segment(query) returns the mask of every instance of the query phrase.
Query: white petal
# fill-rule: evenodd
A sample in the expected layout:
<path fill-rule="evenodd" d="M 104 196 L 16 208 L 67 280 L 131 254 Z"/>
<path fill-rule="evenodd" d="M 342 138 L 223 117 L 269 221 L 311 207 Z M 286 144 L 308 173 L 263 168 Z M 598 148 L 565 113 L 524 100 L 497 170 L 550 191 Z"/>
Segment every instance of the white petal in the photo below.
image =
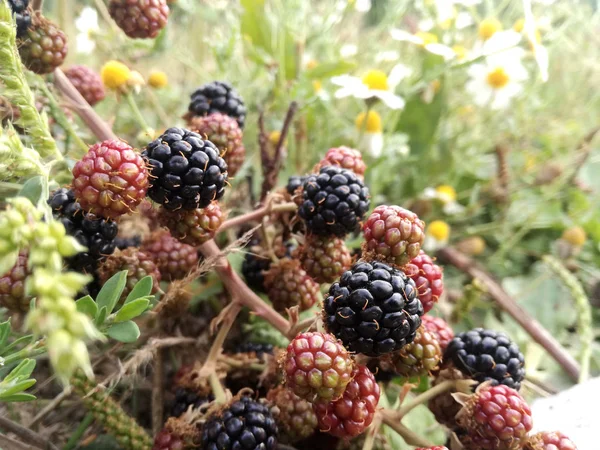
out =
<path fill-rule="evenodd" d="M 453 0 L 453 3 L 468 7 L 477 5 L 481 3 L 483 1 L 481 0 Z"/>
<path fill-rule="evenodd" d="M 392 69 L 388 77 L 388 84 L 391 89 L 395 88 L 401 81 L 408 77 L 412 75 L 413 71 L 411 68 L 401 63 L 397 63 Z"/>
<path fill-rule="evenodd" d="M 464 11 L 459 13 L 458 14 L 456 18 L 455 25 L 455 27 L 459 30 L 464 29 L 474 24 L 474 20 L 470 13 Z"/>
<path fill-rule="evenodd" d="M 95 41 L 91 39 L 87 33 L 81 33 L 76 36 L 76 53 L 91 54 L 96 46 Z"/>
<path fill-rule="evenodd" d="M 429 31 L 433 29 L 435 25 L 435 23 L 433 19 L 422 19 L 418 24 L 418 29 L 421 31 L 425 31 L 425 32 Z"/>
<path fill-rule="evenodd" d="M 383 134 L 381 133 L 365 133 L 362 140 L 362 147 L 372 156 L 376 158 L 380 157 L 382 153 L 384 145 Z"/>
<path fill-rule="evenodd" d="M 444 22 L 453 18 L 455 11 L 452 2 L 447 0 L 435 0 L 435 5 L 437 17 L 438 22 Z"/>
<path fill-rule="evenodd" d="M 400 57 L 400 55 L 398 51 L 394 50 L 386 50 L 388 51 L 383 51 L 376 54 L 375 59 L 376 62 L 388 62 L 397 61 Z M 389 77 L 388 80 L 389 82 Z"/>
<path fill-rule="evenodd" d="M 473 78 L 480 78 L 484 77 L 487 73 L 487 69 L 485 65 L 481 64 L 474 64 L 469 67 L 467 72 L 470 77 Z"/>
<path fill-rule="evenodd" d="M 460 214 L 464 212 L 466 208 L 462 205 L 456 202 L 449 202 L 444 205 L 443 210 L 445 214 L 451 215 L 455 215 Z"/>
<path fill-rule="evenodd" d="M 483 54 L 488 55 L 494 54 L 517 46 L 520 42 L 522 38 L 521 34 L 513 30 L 506 30 L 497 32 L 484 43 L 482 51 Z"/>
<path fill-rule="evenodd" d="M 350 96 L 355 96 L 355 94 L 356 90 L 351 87 L 343 87 L 339 89 L 334 93 L 335 98 L 344 98 Z"/>
<path fill-rule="evenodd" d="M 338 75 L 340 76 L 335 76 L 331 78 L 331 82 L 336 85 L 344 87 L 348 87 L 355 86 L 362 83 L 361 79 L 357 77 L 348 75 Z"/>
<path fill-rule="evenodd" d="M 97 31 L 99 30 L 98 19 L 98 14 L 95 8 L 89 7 L 84 7 L 79 16 L 75 21 L 75 26 L 78 31 L 82 32 Z"/>
<path fill-rule="evenodd" d="M 353 44 L 345 44 L 341 47 L 340 51 L 340 55 L 345 58 L 352 57 L 350 56 L 354 56 L 357 54 L 358 50 L 357 46 Z"/>
<path fill-rule="evenodd" d="M 438 197 L 438 193 L 436 189 L 432 187 L 428 187 L 423 191 L 422 198 L 427 199 L 437 199 Z"/>
<path fill-rule="evenodd" d="M 421 45 L 424 43 L 423 39 L 408 32 L 404 30 L 398 29 L 391 29 L 391 37 L 395 40 L 409 42 L 419 45 Z"/>
<path fill-rule="evenodd" d="M 445 60 L 449 60 L 454 58 L 457 54 L 451 48 L 443 44 L 436 43 L 426 44 L 425 49 L 431 53 L 442 56 Z"/>
<path fill-rule="evenodd" d="M 398 96 L 393 93 L 389 91 L 381 91 L 371 90 L 370 92 L 374 94 L 374 96 L 382 100 L 389 108 L 394 109 L 402 109 L 406 103 L 402 97 Z"/>
<path fill-rule="evenodd" d="M 549 75 L 549 58 L 547 48 L 541 45 L 537 45 L 534 50 L 534 55 L 539 68 L 541 77 L 543 82 L 548 81 Z"/>
<path fill-rule="evenodd" d="M 512 97 L 501 91 L 497 91 L 494 96 L 493 100 L 490 105 L 491 109 L 496 110 L 506 109 L 510 104 Z"/>
<path fill-rule="evenodd" d="M 368 12 L 371 8 L 371 0 L 356 0 L 355 5 L 355 10 L 361 12 Z"/>

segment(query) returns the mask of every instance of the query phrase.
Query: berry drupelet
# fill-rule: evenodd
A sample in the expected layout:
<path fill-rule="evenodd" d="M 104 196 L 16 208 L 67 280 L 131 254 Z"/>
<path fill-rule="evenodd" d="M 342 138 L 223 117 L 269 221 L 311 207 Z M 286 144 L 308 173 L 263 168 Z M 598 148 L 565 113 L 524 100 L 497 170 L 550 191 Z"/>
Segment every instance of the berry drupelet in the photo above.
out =
<path fill-rule="evenodd" d="M 443 292 L 443 272 L 440 266 L 436 265 L 431 258 L 431 257 L 421 250 L 420 254 L 403 267 L 403 271 L 414 281 L 418 291 L 418 296 L 423 306 L 425 313 L 429 312 L 439 299 Z"/>
<path fill-rule="evenodd" d="M 108 140 L 96 144 L 89 148 L 88 153 L 73 167 L 73 191 L 81 205 L 85 210 L 105 218 L 115 219 L 124 214 L 132 212 L 141 202 L 145 198 L 148 187 L 148 173 L 143 158 L 130 146 L 123 141 L 115 140 Z"/>
<path fill-rule="evenodd" d="M 229 83 L 220 81 L 214 81 L 202 86 L 192 93 L 188 112 L 186 116 L 188 121 L 195 116 L 204 116 L 215 113 L 221 113 L 229 116 L 235 119 L 242 130 L 243 130 L 246 116 L 246 109 L 242 98 L 237 92 Z"/>
<path fill-rule="evenodd" d="M 337 167 L 328 166 L 321 168 L 319 173 L 308 176 L 304 182 L 302 199 L 298 212 L 299 216 L 305 221 L 307 229 L 311 233 L 321 235 L 333 235 L 341 237 L 356 230 L 369 207 L 369 191 L 355 173 L 349 170 Z"/>
<path fill-rule="evenodd" d="M 99 281 L 103 284 L 107 282 L 113 275 L 123 270 L 127 271 L 126 285 L 121 297 L 124 300 L 138 282 L 143 278 L 147 276 L 151 276 L 153 282 L 152 293 L 158 292 L 160 288 L 159 285 L 161 278 L 161 274 L 157 266 L 149 254 L 143 252 L 136 248 L 131 247 L 124 250 L 119 250 L 107 258 L 100 266 L 98 270 Z"/>
<path fill-rule="evenodd" d="M 29 312 L 30 302 L 32 297 L 27 295 L 25 291 L 25 283 L 26 279 L 30 274 L 27 264 L 27 253 L 21 252 L 17 258 L 16 264 L 6 273 L 0 277 L 0 306 L 5 308 L 12 312 L 23 313 Z"/>
<path fill-rule="evenodd" d="M 333 166 L 341 167 L 352 171 L 360 177 L 363 178 L 366 170 L 366 165 L 363 160 L 362 155 L 358 150 L 343 146 L 342 147 L 330 148 L 322 159 L 315 168 L 315 171 L 319 171 L 322 167 Z"/>
<path fill-rule="evenodd" d="M 298 305 L 301 312 L 310 308 L 319 301 L 320 295 L 319 285 L 303 270 L 299 261 L 291 258 L 284 258 L 275 263 L 271 264 L 270 269 L 265 274 L 264 283 L 269 299 L 272 303 L 275 310 L 279 312 L 283 312 L 287 309 Z"/>
<path fill-rule="evenodd" d="M 24 65 L 33 72 L 41 75 L 51 73 L 64 62 L 68 50 L 67 37 L 63 31 L 55 24 L 38 13 L 35 13 L 32 19 L 32 23 L 23 34 L 18 43 L 19 54 Z"/>
<path fill-rule="evenodd" d="M 185 210 L 171 211 L 161 208 L 159 216 L 159 223 L 168 228 L 174 238 L 185 244 L 196 246 L 200 245 L 213 238 L 217 230 L 224 221 L 226 216 L 217 202 L 213 202 L 205 208 L 192 210 Z"/>
<path fill-rule="evenodd" d="M 64 72 L 69 80 L 88 103 L 92 106 L 99 102 L 105 98 L 105 88 L 100 75 L 87 66 L 81 65 L 74 65 Z"/>
<path fill-rule="evenodd" d="M 524 357 L 517 346 L 503 333 L 492 330 L 486 330 L 479 327 L 470 331 L 458 334 L 449 344 L 444 355 L 444 360 L 446 364 L 451 361 L 453 365 L 461 371 L 466 377 L 471 378 L 481 383 L 489 380 L 496 384 L 501 384 L 519 390 L 525 376 Z"/>
<path fill-rule="evenodd" d="M 305 176 L 298 176 L 294 175 L 289 178 L 286 187 L 286 191 L 292 198 L 297 192 L 297 190 L 303 186 L 305 181 L 307 177 Z"/>
<path fill-rule="evenodd" d="M 426 330 L 435 335 L 440 345 L 442 352 L 444 352 L 451 341 L 454 337 L 454 333 L 452 329 L 447 322 L 443 319 L 439 317 L 431 316 L 426 314 L 421 317 L 423 326 Z"/>
<path fill-rule="evenodd" d="M 276 450 L 278 429 L 276 423 L 267 406 L 257 402 L 247 397 L 242 397 L 241 399 L 235 400 L 222 411 L 208 418 L 202 429 L 201 450 L 233 449 L 258 450 Z"/>
<path fill-rule="evenodd" d="M 335 281 L 340 277 L 342 273 L 350 268 L 352 261 L 352 257 L 342 238 L 311 235 L 306 236 L 305 244 L 299 248 L 299 257 L 302 264 L 302 268 L 318 283 L 331 283 Z"/>
<path fill-rule="evenodd" d="M 198 254 L 195 248 L 187 244 L 183 244 L 176 239 L 172 237 L 168 231 L 163 229 L 153 233 L 146 239 L 142 245 L 141 250 L 150 255 L 158 267 L 163 280 L 170 281 L 181 279 L 185 277 L 189 272 L 195 268 L 198 263 Z"/>
<path fill-rule="evenodd" d="M 17 27 L 17 38 L 22 37 L 30 26 L 31 24 L 31 17 L 29 7 L 30 0 L 8 0 L 9 7 L 10 7 L 13 14 L 14 14 Z"/>
<path fill-rule="evenodd" d="M 529 437 L 524 448 L 526 450 L 577 450 L 575 443 L 564 434 L 560 432 L 556 431 L 554 432 L 540 432 Z"/>
<path fill-rule="evenodd" d="M 423 314 L 423 307 L 417 296 L 417 289 L 413 281 L 401 271 L 381 262 L 358 262 L 341 276 L 340 281 L 333 284 L 324 302 L 324 319 L 328 330 L 339 338 L 350 351 L 372 356 L 378 356 L 399 350 L 414 339 L 417 329 L 421 324 L 420 318 Z"/>
<path fill-rule="evenodd" d="M 110 0 L 109 7 L 110 15 L 120 28 L 124 31 L 126 35 L 132 38 L 154 38 L 166 26 L 169 14 L 169 9 L 166 0 Z"/>
<path fill-rule="evenodd" d="M 417 331 L 415 339 L 404 347 L 398 352 L 391 354 L 391 362 L 396 372 L 401 375 L 408 377 L 427 375 L 437 369 L 442 358 L 442 352 L 439 343 L 434 335 L 421 326 Z"/>
<path fill-rule="evenodd" d="M 190 406 L 195 409 L 211 401 L 212 398 L 200 395 L 192 390 L 180 387 L 176 389 L 174 402 L 170 411 L 170 415 L 173 417 L 178 417 L 187 411 Z"/>
<path fill-rule="evenodd" d="M 252 246 L 245 255 L 241 270 L 246 283 L 254 290 L 258 292 L 266 292 L 264 281 L 265 281 L 265 274 L 270 268 L 272 261 L 270 257 L 264 252 L 260 246 Z"/>
<path fill-rule="evenodd" d="M 167 210 L 177 210 L 182 208 L 188 210 L 207 207 L 212 201 L 220 199 L 224 194 L 228 175 L 226 161 L 220 156 L 220 152 L 212 142 L 202 139 L 200 135 L 181 128 L 170 128 L 157 139 L 150 143 L 142 154 L 149 164 L 150 172 L 150 186 L 148 194 L 152 200 L 163 205 Z"/>
<path fill-rule="evenodd" d="M 250 341 L 245 341 L 234 348 L 234 353 L 251 353 L 255 354 L 259 358 L 266 354 L 273 354 L 274 348 L 272 344 L 259 343 Z"/>
<path fill-rule="evenodd" d="M 82 245 L 88 249 L 68 259 L 68 263 L 71 268 L 84 273 L 92 273 L 96 270 L 98 262 L 114 252 L 116 245 L 115 239 L 118 231 L 117 223 L 107 220 L 85 212 L 75 198 L 74 192 L 65 188 L 60 188 L 51 195 L 48 202 L 53 211 L 54 216 L 64 225 L 67 233 L 75 238 Z"/>
<path fill-rule="evenodd" d="M 309 437 L 317 428 L 317 419 L 309 402 L 297 396 L 289 389 L 283 386 L 278 386 L 268 392 L 267 399 L 271 405 L 278 409 L 278 414 L 274 415 L 280 432 L 279 439 L 281 443 L 293 443 Z"/>

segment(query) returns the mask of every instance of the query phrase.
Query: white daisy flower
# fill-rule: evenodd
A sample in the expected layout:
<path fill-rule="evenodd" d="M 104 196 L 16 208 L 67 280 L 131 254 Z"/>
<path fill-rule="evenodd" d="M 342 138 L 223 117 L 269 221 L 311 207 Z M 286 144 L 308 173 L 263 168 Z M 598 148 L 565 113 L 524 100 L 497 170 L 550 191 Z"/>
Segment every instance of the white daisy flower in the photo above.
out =
<path fill-rule="evenodd" d="M 434 220 L 428 224 L 423 245 L 424 250 L 430 252 L 434 252 L 447 246 L 451 230 L 450 225 L 441 220 Z"/>
<path fill-rule="evenodd" d="M 404 30 L 398 29 L 392 29 L 391 34 L 392 38 L 399 41 L 409 42 L 421 46 L 426 50 L 431 53 L 441 56 L 446 60 L 453 59 L 456 55 L 454 51 L 448 46 L 439 43 L 436 35 L 425 32 L 421 32 L 414 34 L 412 34 Z"/>
<path fill-rule="evenodd" d="M 361 12 L 367 12 L 371 10 L 372 4 L 371 0 L 355 0 L 354 3 L 354 7 L 356 11 Z"/>
<path fill-rule="evenodd" d="M 549 58 L 547 49 L 541 43 L 541 38 L 539 32 L 536 27 L 535 21 L 532 10 L 531 0 L 523 0 L 524 9 L 525 15 L 524 26 L 523 30 L 531 46 L 543 82 L 547 82 L 549 75 Z"/>
<path fill-rule="evenodd" d="M 89 54 L 96 48 L 96 42 L 92 39 L 92 35 L 99 32 L 98 15 L 96 9 L 89 7 L 84 7 L 79 16 L 75 21 L 75 26 L 78 31 L 76 38 L 76 51 L 79 53 Z"/>
<path fill-rule="evenodd" d="M 443 206 L 442 208 L 444 213 L 448 215 L 454 215 L 462 213 L 466 209 L 464 206 L 457 202 L 457 195 L 455 189 L 449 185 L 441 185 L 435 188 L 431 187 L 426 188 L 422 194 L 422 198 L 427 199 L 431 199 L 439 201 Z"/>
<path fill-rule="evenodd" d="M 528 74 L 522 63 L 523 49 L 516 47 L 510 48 L 511 41 L 508 32 L 497 33 L 484 44 L 482 50 L 483 55 L 487 55 L 483 64 L 472 64 L 468 71 L 470 78 L 466 85 L 466 90 L 472 94 L 476 104 L 480 106 L 488 106 L 494 109 L 502 109 L 507 107 L 513 98 L 523 90 L 523 82 L 528 78 Z M 503 39 L 503 34 L 509 39 Z"/>
<path fill-rule="evenodd" d="M 344 58 L 349 58 L 356 55 L 358 52 L 358 47 L 354 44 L 344 44 L 340 49 L 340 55 Z"/>
<path fill-rule="evenodd" d="M 378 70 L 370 70 L 361 78 L 348 75 L 343 75 L 331 78 L 332 83 L 340 87 L 335 94 L 335 98 L 342 98 L 350 96 L 361 99 L 371 99 L 376 98 L 380 100 L 392 109 L 400 109 L 404 107 L 405 101 L 399 96 L 394 93 L 396 86 L 404 79 L 412 74 L 412 70 L 403 64 L 397 64 L 391 71 L 389 76 L 382 71 Z"/>
<path fill-rule="evenodd" d="M 375 158 L 377 158 L 382 155 L 384 142 L 381 116 L 375 110 L 369 110 L 368 113 L 363 112 L 358 115 L 355 120 L 356 129 L 359 139 L 359 148 L 363 149 Z"/>

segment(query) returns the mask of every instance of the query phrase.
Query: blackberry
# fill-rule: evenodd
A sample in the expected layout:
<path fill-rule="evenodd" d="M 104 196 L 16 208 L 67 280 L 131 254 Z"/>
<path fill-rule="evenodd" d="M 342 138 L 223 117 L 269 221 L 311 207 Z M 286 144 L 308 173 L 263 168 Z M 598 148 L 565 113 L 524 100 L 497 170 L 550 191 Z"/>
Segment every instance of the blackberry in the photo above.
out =
<path fill-rule="evenodd" d="M 29 7 L 30 0 L 8 0 L 8 3 L 15 17 L 16 24 L 17 28 L 17 37 L 22 37 L 30 26 L 31 24 L 31 17 Z"/>
<path fill-rule="evenodd" d="M 33 17 L 31 25 L 25 31 L 22 38 L 18 41 L 18 48 L 21 59 L 26 68 L 37 74 L 48 74 L 52 72 L 63 63 L 68 51 L 67 37 L 63 31 L 55 24 L 37 12 Z"/>
<path fill-rule="evenodd" d="M 175 398 L 174 403 L 170 411 L 170 416 L 174 417 L 178 417 L 187 411 L 190 406 L 191 406 L 195 409 L 213 400 L 213 398 L 199 395 L 192 390 L 179 387 L 175 392 Z"/>
<path fill-rule="evenodd" d="M 350 351 L 365 354 L 369 356 L 378 356 L 399 350 L 414 339 L 423 314 L 423 307 L 417 296 L 417 289 L 413 281 L 401 271 L 381 262 L 358 262 L 341 276 L 340 281 L 333 284 L 324 303 L 324 317 L 328 330 L 337 336 Z"/>
<path fill-rule="evenodd" d="M 296 175 L 290 177 L 286 186 L 286 190 L 287 192 L 290 196 L 294 196 L 295 193 L 298 188 L 302 187 L 307 177 L 305 176 L 296 176 Z"/>
<path fill-rule="evenodd" d="M 32 297 L 26 294 L 25 286 L 27 278 L 31 273 L 27 266 L 28 261 L 27 254 L 23 251 L 19 253 L 16 264 L 6 273 L 0 276 L 0 306 L 5 308 L 12 312 L 28 313 Z"/>
<path fill-rule="evenodd" d="M 203 427 L 201 450 L 233 449 L 260 450 L 277 450 L 277 435 L 278 431 L 276 423 L 267 406 L 257 402 L 247 397 L 243 397 L 234 401 L 222 411 L 208 418 Z"/>
<path fill-rule="evenodd" d="M 220 81 L 214 81 L 202 86 L 192 93 L 189 107 L 189 111 L 186 117 L 189 121 L 193 116 L 204 116 L 215 113 L 221 113 L 233 117 L 237 122 L 240 128 L 243 130 L 246 116 L 246 109 L 243 99 L 229 83 Z"/>
<path fill-rule="evenodd" d="M 51 195 L 48 202 L 56 219 L 64 225 L 67 233 L 75 238 L 82 245 L 88 249 L 68 259 L 67 263 L 72 269 L 86 273 L 91 273 L 95 271 L 100 261 L 114 252 L 116 245 L 115 239 L 118 231 L 117 222 L 100 218 L 84 211 L 76 200 L 74 192 L 65 188 L 60 188 Z"/>
<path fill-rule="evenodd" d="M 151 255 L 138 250 L 137 248 L 126 248 L 128 249 L 118 251 L 106 259 L 98 268 L 98 275 L 102 285 L 117 273 L 124 270 L 127 271 L 126 283 L 121 298 L 125 299 L 139 281 L 146 276 L 151 276 L 153 282 L 152 293 L 157 293 L 160 289 L 161 272 L 153 260 Z"/>
<path fill-rule="evenodd" d="M 228 176 L 227 165 L 214 144 L 207 140 L 202 140 L 200 135 L 181 128 L 169 128 L 160 137 L 149 144 L 142 155 L 148 162 L 150 169 L 151 186 L 148 190 L 148 194 L 152 200 L 163 205 L 168 210 L 205 208 L 214 200 L 220 199 L 224 194 Z"/>
<path fill-rule="evenodd" d="M 132 38 L 155 38 L 162 29 L 166 26 L 169 14 L 169 8 L 165 0 L 111 0 L 108 7 L 111 16 L 126 35 Z"/>
<path fill-rule="evenodd" d="M 142 241 L 141 236 L 137 235 L 139 236 L 127 237 L 116 237 L 115 240 L 116 247 L 122 250 L 123 249 L 130 247 L 138 247 L 140 246 Z"/>
<path fill-rule="evenodd" d="M 517 345 L 510 340 L 504 333 L 477 328 L 472 330 L 458 334 L 449 344 L 444 355 L 444 362 L 451 361 L 455 367 L 468 377 L 482 383 L 489 380 L 495 385 L 500 384 L 519 390 L 525 376 L 524 357 Z"/>
<path fill-rule="evenodd" d="M 369 208 L 369 191 L 355 173 L 349 170 L 337 167 L 328 166 L 321 168 L 320 173 L 311 175 L 304 181 L 302 202 L 298 211 L 299 216 L 305 221 L 309 232 L 321 235 L 335 235 L 341 237 L 356 230 L 363 217 Z"/>
<path fill-rule="evenodd" d="M 234 353 L 255 353 L 259 358 L 265 354 L 273 354 L 274 347 L 270 344 L 259 343 L 248 341 L 244 341 L 235 348 Z"/>
<path fill-rule="evenodd" d="M 267 294 L 275 310 L 282 313 L 287 309 L 298 305 L 301 312 L 310 308 L 319 301 L 320 295 L 320 290 L 319 286 L 307 273 L 301 266 L 300 260 L 288 258 L 284 258 L 272 264 L 269 270 L 265 275 L 265 286 L 267 290 Z"/>
<path fill-rule="evenodd" d="M 261 251 L 258 246 L 256 251 L 250 250 L 245 256 L 241 270 L 247 284 L 254 290 L 258 292 L 265 292 L 266 290 L 264 284 L 265 273 L 269 270 L 272 262 L 270 258 Z"/>
<path fill-rule="evenodd" d="M 83 65 L 74 65 L 64 72 L 65 74 L 77 90 L 91 106 L 92 106 L 105 98 L 105 88 L 100 75 L 90 68 Z"/>

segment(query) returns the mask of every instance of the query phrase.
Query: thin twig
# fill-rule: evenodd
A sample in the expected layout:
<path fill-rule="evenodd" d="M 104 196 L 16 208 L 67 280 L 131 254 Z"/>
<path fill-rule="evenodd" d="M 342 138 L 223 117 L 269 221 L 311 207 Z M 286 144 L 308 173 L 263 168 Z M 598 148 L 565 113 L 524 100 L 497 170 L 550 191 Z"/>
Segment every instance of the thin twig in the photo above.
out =
<path fill-rule="evenodd" d="M 152 388 L 152 435 L 155 436 L 159 433 L 163 425 L 163 366 L 164 351 L 162 349 L 158 349 L 155 353 L 153 361 Z"/>
<path fill-rule="evenodd" d="M 474 261 L 454 248 L 448 247 L 436 252 L 440 261 L 450 263 L 460 270 L 479 280 L 485 285 L 490 296 L 518 323 L 522 326 L 525 331 L 553 357 L 574 380 L 578 380 L 580 373 L 580 366 L 570 353 L 536 320 L 519 305 L 515 301 L 485 270 L 477 266 Z"/>
<path fill-rule="evenodd" d="M 19 450 L 30 450 L 30 446 L 26 446 L 26 445 L 7 436 L 1 433 L 0 434 L 0 448 L 4 449 Z"/>
<path fill-rule="evenodd" d="M 4 417 L 0 416 L 0 428 L 15 434 L 26 443 L 33 445 L 41 449 L 54 450 L 59 450 L 45 438 L 31 430 Z"/>
<path fill-rule="evenodd" d="M 292 212 L 297 210 L 297 205 L 293 201 L 278 205 L 270 205 L 268 202 L 266 205 L 262 206 L 251 212 L 230 219 L 223 222 L 217 231 L 218 233 L 226 230 L 232 228 L 256 221 L 269 214 L 272 212 Z"/>
<path fill-rule="evenodd" d="M 432 447 L 433 443 L 423 438 L 402 424 L 400 420 L 397 419 L 396 412 L 386 409 L 384 409 L 378 412 L 381 416 L 383 423 L 391 428 L 404 438 L 407 444 L 422 447 Z"/>
<path fill-rule="evenodd" d="M 427 403 L 430 399 L 434 398 L 445 392 L 453 389 L 456 384 L 455 380 L 445 380 L 439 384 L 416 396 L 406 403 L 401 406 L 397 413 L 399 418 L 406 416 L 406 414 L 419 405 Z"/>

